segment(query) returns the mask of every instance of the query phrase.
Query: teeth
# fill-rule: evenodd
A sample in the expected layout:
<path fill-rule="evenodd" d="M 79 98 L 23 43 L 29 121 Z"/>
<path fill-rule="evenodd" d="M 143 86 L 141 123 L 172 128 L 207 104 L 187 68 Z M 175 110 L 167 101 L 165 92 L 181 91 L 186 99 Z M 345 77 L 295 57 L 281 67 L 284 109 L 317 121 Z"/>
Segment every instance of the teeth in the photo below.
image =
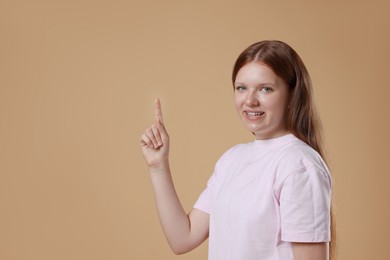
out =
<path fill-rule="evenodd" d="M 250 116 L 259 116 L 264 114 L 264 112 L 245 112 Z"/>

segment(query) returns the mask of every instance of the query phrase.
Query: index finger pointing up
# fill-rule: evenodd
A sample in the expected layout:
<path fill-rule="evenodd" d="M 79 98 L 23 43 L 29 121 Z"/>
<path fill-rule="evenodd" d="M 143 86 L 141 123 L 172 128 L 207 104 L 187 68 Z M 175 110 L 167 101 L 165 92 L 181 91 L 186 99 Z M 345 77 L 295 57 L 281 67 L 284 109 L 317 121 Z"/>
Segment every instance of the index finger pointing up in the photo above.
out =
<path fill-rule="evenodd" d="M 156 122 L 163 124 L 163 117 L 162 112 L 160 99 L 158 98 L 156 98 L 155 101 L 155 112 Z"/>

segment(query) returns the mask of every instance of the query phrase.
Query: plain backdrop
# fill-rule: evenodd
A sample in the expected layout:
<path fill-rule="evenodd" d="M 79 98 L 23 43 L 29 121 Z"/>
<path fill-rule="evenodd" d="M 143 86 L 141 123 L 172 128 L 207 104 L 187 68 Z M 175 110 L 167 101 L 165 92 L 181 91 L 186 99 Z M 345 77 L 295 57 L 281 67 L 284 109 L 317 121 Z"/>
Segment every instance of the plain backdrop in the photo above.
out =
<path fill-rule="evenodd" d="M 328 158 L 334 180 L 334 197 L 337 219 L 338 259 L 387 259 L 390 210 L 390 181 L 388 164 L 389 146 L 389 98 L 390 18 L 388 1 L 303 1 L 220 0 L 198 1 L 34 1 L 0 0 L 0 260 L 167 259 L 207 259 L 207 243 L 189 254 L 175 257 L 170 251 L 158 222 L 149 177 L 139 146 L 140 135 L 153 121 L 153 102 L 155 97 L 161 97 L 166 126 L 171 136 L 171 160 L 173 175 L 180 198 L 186 210 L 190 209 L 204 188 L 216 161 L 225 150 L 238 143 L 251 141 L 254 137 L 244 129 L 234 109 L 232 99 L 231 71 L 235 59 L 242 50 L 254 42 L 266 39 L 277 39 L 287 42 L 300 54 L 312 76 L 317 104 L 323 121 Z"/>

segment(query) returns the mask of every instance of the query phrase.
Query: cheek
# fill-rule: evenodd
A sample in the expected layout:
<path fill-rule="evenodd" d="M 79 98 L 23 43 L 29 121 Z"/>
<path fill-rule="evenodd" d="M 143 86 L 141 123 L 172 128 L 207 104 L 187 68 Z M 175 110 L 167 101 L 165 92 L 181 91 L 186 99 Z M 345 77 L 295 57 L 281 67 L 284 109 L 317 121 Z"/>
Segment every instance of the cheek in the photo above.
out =
<path fill-rule="evenodd" d="M 237 95 L 237 93 L 234 97 L 234 104 L 236 109 L 240 109 L 240 107 L 241 107 L 243 103 L 243 99 L 241 95 Z"/>
<path fill-rule="evenodd" d="M 285 99 L 283 98 L 274 98 L 270 99 L 264 98 L 264 99 L 260 101 L 264 108 L 265 108 L 271 111 L 275 114 L 284 114 L 286 109 L 287 103 Z"/>
<path fill-rule="evenodd" d="M 259 101 L 262 107 L 266 109 L 275 110 L 273 109 L 277 108 L 277 105 L 275 101 L 275 98 L 267 96 L 260 96 L 259 99 Z"/>
<path fill-rule="evenodd" d="M 286 98 L 282 98 L 278 100 L 274 103 L 274 109 L 278 114 L 281 118 L 285 118 L 284 117 L 286 113 L 287 105 L 287 100 Z"/>

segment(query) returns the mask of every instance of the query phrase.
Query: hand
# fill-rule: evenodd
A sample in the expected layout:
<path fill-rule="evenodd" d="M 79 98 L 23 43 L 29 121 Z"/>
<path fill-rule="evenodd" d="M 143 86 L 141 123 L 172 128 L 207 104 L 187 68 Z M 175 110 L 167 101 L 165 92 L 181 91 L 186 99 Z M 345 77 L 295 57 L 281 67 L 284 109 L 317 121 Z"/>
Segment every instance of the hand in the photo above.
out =
<path fill-rule="evenodd" d="M 147 163 L 149 167 L 157 167 L 162 166 L 166 163 L 168 163 L 169 151 L 169 137 L 167 132 L 164 127 L 163 120 L 162 112 L 160 100 L 157 98 L 155 101 L 155 124 L 148 128 L 141 137 L 141 149 Z"/>

